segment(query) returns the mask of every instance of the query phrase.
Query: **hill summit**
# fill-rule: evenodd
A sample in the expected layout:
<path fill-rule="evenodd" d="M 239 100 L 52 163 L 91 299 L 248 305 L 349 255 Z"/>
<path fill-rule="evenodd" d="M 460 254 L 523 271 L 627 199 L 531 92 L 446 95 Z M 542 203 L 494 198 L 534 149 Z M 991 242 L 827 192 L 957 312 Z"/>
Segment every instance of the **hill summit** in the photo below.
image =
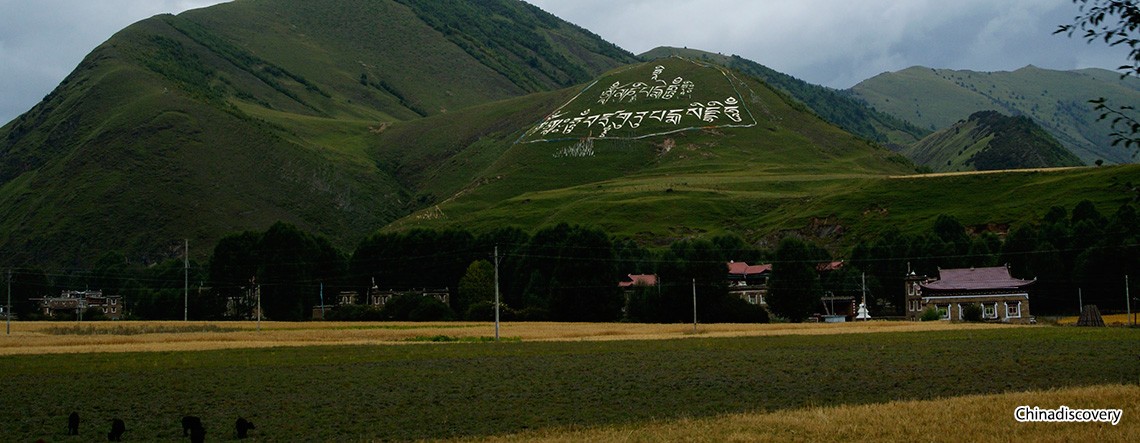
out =
<path fill-rule="evenodd" d="M 418 184 L 368 147 L 376 133 L 397 123 L 586 82 L 611 69 L 636 61 L 629 53 L 532 5 L 513 0 L 358 0 L 250 1 L 225 3 L 176 15 L 161 15 L 132 24 L 92 51 L 53 92 L 28 112 L 0 128 L 0 205 L 8 211 L 0 220 L 0 256 L 13 263 L 89 264 L 105 253 L 120 251 L 133 262 L 149 263 L 180 253 L 181 238 L 193 244 L 209 245 L 228 232 L 264 229 L 278 220 L 330 236 L 344 248 L 418 207 L 413 195 Z M 191 249 L 203 257 L 206 248 Z"/>
<path fill-rule="evenodd" d="M 1051 134 L 1063 145 L 1085 162 L 1090 164 L 1099 159 L 1112 163 L 1132 163 L 1131 152 L 1113 147 L 1108 122 L 1097 120 L 1098 114 L 1087 101 L 1100 97 L 1108 97 L 1117 105 L 1140 106 L 1140 78 L 1120 78 L 1119 74 L 1101 69 L 1087 69 L 1071 71 L 1058 71 L 1029 66 L 1010 72 L 986 72 L 940 69 L 916 66 L 899 71 L 881 74 L 855 85 L 849 92 L 879 110 L 933 131 L 949 127 L 965 116 L 984 110 L 996 110 L 1008 115 L 1020 115 L 1028 117 Z"/>
<path fill-rule="evenodd" d="M 996 111 L 980 111 L 946 129 L 933 133 L 902 152 L 917 163 L 940 172 L 976 170 L 991 170 L 1075 166 L 1085 165 L 1082 161 L 1058 142 L 1055 138 L 1029 118 L 1024 116 L 1009 117 Z"/>
<path fill-rule="evenodd" d="M 518 141 L 525 143 L 580 138 L 605 139 L 636 139 L 693 130 L 732 127 L 751 127 L 757 124 L 740 90 L 747 87 L 729 71 L 716 65 L 704 64 L 680 58 L 672 58 L 648 64 L 636 65 L 604 76 L 591 83 L 578 94 L 525 133 Z"/>

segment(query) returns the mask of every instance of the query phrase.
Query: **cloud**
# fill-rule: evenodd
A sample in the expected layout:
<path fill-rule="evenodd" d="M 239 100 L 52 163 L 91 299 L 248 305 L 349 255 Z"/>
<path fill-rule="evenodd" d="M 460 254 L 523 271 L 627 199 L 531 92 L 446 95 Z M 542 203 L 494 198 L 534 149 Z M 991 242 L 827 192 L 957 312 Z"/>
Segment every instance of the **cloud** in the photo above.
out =
<path fill-rule="evenodd" d="M 91 50 L 131 23 L 162 13 L 174 13 L 224 2 L 220 0 L 39 0 L 31 1 L 5 0 L 0 2 L 0 80 L 0 125 L 6 123 L 36 104 L 66 77 Z"/>
<path fill-rule="evenodd" d="M 537 6 L 595 32 L 636 54 L 662 45 L 683 46 L 728 54 L 736 54 L 808 81 L 843 89 L 879 73 L 920 65 L 942 68 L 984 70 L 1012 70 L 1030 63 L 1059 70 L 1096 66 L 1115 69 L 1123 51 L 1079 45 L 1065 37 L 1051 35 L 1058 25 L 1069 22 L 1077 12 L 1070 0 L 960 0 L 952 2 L 937 0 L 865 0 L 856 2 L 831 0 L 803 0 L 792 2 L 781 0 L 628 1 L 596 0 L 531 0 Z"/>

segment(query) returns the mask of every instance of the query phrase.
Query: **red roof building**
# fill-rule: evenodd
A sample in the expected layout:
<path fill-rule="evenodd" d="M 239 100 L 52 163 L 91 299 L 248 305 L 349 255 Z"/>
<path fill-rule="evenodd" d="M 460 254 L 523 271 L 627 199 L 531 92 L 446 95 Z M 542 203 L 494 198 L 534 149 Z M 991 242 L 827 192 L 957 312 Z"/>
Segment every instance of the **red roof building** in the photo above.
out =
<path fill-rule="evenodd" d="M 636 286 L 650 286 L 648 287 L 656 286 L 658 280 L 657 275 L 651 274 L 628 274 L 628 280 L 622 281 L 618 283 L 619 287 L 624 289 Z"/>
<path fill-rule="evenodd" d="M 767 291 L 767 283 L 772 270 L 772 264 L 749 265 L 745 262 L 729 261 L 727 265 L 728 272 L 727 277 L 729 294 L 737 296 L 751 304 L 763 306 L 767 306 L 765 298 Z"/>
<path fill-rule="evenodd" d="M 982 309 L 982 317 L 983 321 L 1021 323 L 1030 322 L 1028 287 L 1037 281 L 1014 278 L 1010 273 L 1008 267 L 982 267 L 984 268 L 939 269 L 939 279 L 930 279 L 912 274 L 906 277 L 907 319 L 918 320 L 924 310 L 932 306 L 940 311 L 943 320 L 960 321 L 965 307 L 972 304 L 980 305 Z"/>
<path fill-rule="evenodd" d="M 123 311 L 124 305 L 121 295 L 104 295 L 101 290 L 71 291 L 65 290 L 57 297 L 46 296 L 39 298 L 31 298 L 30 301 L 35 302 L 45 317 L 55 317 L 57 313 L 73 313 L 78 318 L 82 318 L 83 313 L 89 309 L 99 309 L 109 320 L 120 320 L 124 315 Z"/>

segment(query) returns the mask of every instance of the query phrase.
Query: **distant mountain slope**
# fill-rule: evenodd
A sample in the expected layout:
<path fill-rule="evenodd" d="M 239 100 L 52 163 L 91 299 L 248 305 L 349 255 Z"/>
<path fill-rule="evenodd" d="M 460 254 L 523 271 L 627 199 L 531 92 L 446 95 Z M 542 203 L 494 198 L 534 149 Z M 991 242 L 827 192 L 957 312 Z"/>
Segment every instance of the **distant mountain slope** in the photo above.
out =
<path fill-rule="evenodd" d="M 1107 212 L 1137 198 L 1133 183 L 1140 183 L 1140 165 L 1033 172 L 910 174 L 915 167 L 908 160 L 827 123 L 791 97 L 750 76 L 704 61 L 667 58 L 612 70 L 586 86 L 536 94 L 396 124 L 376 135 L 373 148 L 386 164 L 398 165 L 400 176 L 417 185 L 414 194 L 426 207 L 389 225 L 385 230 L 458 228 L 480 232 L 506 227 L 532 230 L 562 222 L 588 225 L 650 245 L 667 245 L 672 241 L 732 232 L 755 244 L 771 246 L 782 236 L 797 235 L 837 248 L 896 229 L 915 233 L 930 226 L 938 216 L 948 214 L 979 230 L 1036 220 L 1054 205 L 1071 206 L 1086 198 Z M 730 122 L 723 112 L 732 96 L 757 123 Z M 694 94 L 664 100 L 666 90 L 680 76 L 679 86 L 692 81 Z M 659 96 L 655 86 L 667 86 Z"/>
<path fill-rule="evenodd" d="M 399 145 L 393 140 L 427 140 L 434 151 L 457 153 L 441 169 L 430 171 L 439 179 L 419 181 L 430 185 L 420 192 L 437 203 L 395 223 L 389 229 L 416 227 L 458 227 L 481 230 L 512 225 L 526 229 L 562 222 L 585 223 L 654 244 L 711 232 L 735 232 L 755 239 L 790 226 L 798 228 L 809 223 L 797 209 L 806 201 L 868 178 L 912 172 L 914 165 L 900 156 L 839 129 L 757 79 L 715 64 L 669 57 L 614 70 L 583 88 L 574 88 L 560 95 L 535 95 L 397 125 L 379 135 L 381 146 Z M 527 113 L 544 117 L 527 122 L 517 131 L 472 131 L 483 138 L 443 135 L 470 131 L 467 123 L 525 122 Z"/>
<path fill-rule="evenodd" d="M 986 72 L 960 71 L 914 67 L 897 72 L 881 74 L 854 86 L 850 92 L 880 110 L 932 130 L 949 127 L 964 116 L 983 110 L 996 110 L 1014 116 L 1024 115 L 1043 127 L 1087 164 L 1099 159 L 1120 163 L 1133 161 L 1131 152 L 1111 146 L 1107 122 L 1099 122 L 1088 100 L 1103 97 L 1111 98 L 1117 105 L 1140 106 L 1140 79 L 1130 78 L 1121 80 L 1117 74 L 1105 70 L 1055 71 L 1029 66 L 1012 72 Z"/>
<path fill-rule="evenodd" d="M 885 145 L 898 146 L 912 143 L 931 132 L 869 107 L 864 101 L 851 98 L 847 92 L 811 84 L 774 70 L 755 62 L 735 55 L 728 56 L 687 48 L 659 47 L 640 55 L 642 59 L 651 60 L 675 55 L 718 63 L 762 80 L 803 104 L 826 120 L 850 132 Z"/>
<path fill-rule="evenodd" d="M 1084 163 L 1028 117 L 1009 117 L 994 111 L 982 111 L 973 114 L 966 120 L 959 121 L 950 127 L 936 132 L 900 152 L 909 158 L 938 172 L 1037 168 L 1071 166 L 1080 166 Z"/>
<path fill-rule="evenodd" d="M 158 16 L 133 24 L 97 48 L 42 102 L 0 129 L 0 204 L 7 214 L 0 219 L 0 252 L 3 262 L 82 265 L 109 251 L 123 251 L 131 260 L 152 261 L 171 255 L 179 239 L 190 238 L 191 244 L 210 245 L 225 233 L 247 229 L 262 229 L 279 220 L 334 237 L 344 248 L 418 206 L 412 195 L 419 185 L 368 147 L 375 133 L 398 122 L 447 113 L 475 105 L 572 85 L 634 60 L 633 56 L 581 29 L 522 2 L 510 0 L 424 2 L 411 0 L 242 0 L 179 14 Z M 205 256 L 208 250 L 191 248 L 196 255 Z"/>

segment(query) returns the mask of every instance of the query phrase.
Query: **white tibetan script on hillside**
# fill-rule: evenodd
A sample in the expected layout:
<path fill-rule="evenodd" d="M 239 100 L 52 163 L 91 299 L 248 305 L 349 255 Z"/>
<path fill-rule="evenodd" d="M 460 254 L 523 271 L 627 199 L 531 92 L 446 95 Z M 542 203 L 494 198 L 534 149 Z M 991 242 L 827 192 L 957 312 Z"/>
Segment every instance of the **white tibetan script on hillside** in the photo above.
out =
<path fill-rule="evenodd" d="M 606 104 L 612 101 L 616 103 L 635 102 L 640 95 L 645 99 L 654 99 L 669 100 L 675 97 L 689 97 L 695 87 L 694 82 L 676 76 L 670 84 L 659 78 L 665 68 L 659 65 L 656 66 L 651 78 L 652 84 L 644 82 L 633 82 L 624 86 L 619 82 L 614 82 L 611 86 L 601 93 L 597 103 Z"/>
<path fill-rule="evenodd" d="M 694 82 L 679 76 L 667 81 L 664 75 L 665 67 L 657 65 L 648 81 L 636 81 L 624 84 L 617 80 L 592 100 L 593 107 L 606 107 L 605 113 L 588 108 L 574 115 L 565 111 L 566 107 L 580 98 L 589 88 L 525 133 L 519 140 L 536 141 L 548 141 L 573 137 L 606 138 L 640 138 L 691 129 L 719 126 L 753 126 L 755 121 L 745 122 L 746 109 L 742 110 L 739 96 L 727 96 L 722 99 L 703 101 L 694 99 L 699 88 Z M 652 123 L 652 134 L 624 134 L 615 136 L 614 131 L 635 130 Z M 624 109 L 611 110 L 617 105 Z"/>

